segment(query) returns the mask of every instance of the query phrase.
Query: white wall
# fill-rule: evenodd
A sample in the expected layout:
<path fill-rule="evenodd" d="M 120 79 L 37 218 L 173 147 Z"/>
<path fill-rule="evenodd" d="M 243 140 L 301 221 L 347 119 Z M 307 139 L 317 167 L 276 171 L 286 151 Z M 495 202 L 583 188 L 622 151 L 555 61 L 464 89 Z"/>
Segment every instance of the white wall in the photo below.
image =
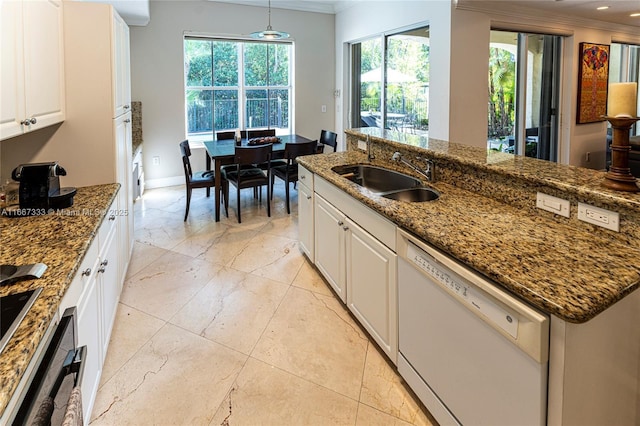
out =
<path fill-rule="evenodd" d="M 152 186 L 169 183 L 178 176 L 178 182 L 184 181 L 177 143 L 186 138 L 184 94 L 183 33 L 189 31 L 211 34 L 240 36 L 265 29 L 267 25 L 267 8 L 235 5 L 205 1 L 151 1 L 151 21 L 147 27 L 131 27 L 132 100 L 142 101 L 142 120 L 144 140 L 143 151 L 146 181 Z M 295 44 L 295 132 L 317 140 L 322 129 L 332 129 L 335 117 L 332 110 L 334 79 L 334 15 L 277 9 L 272 9 L 271 21 L 274 29 L 290 32 Z M 204 151 L 194 152 L 193 167 L 204 168 Z M 152 165 L 153 156 L 160 156 L 160 165 Z M 328 105 L 327 113 L 321 113 L 321 105 Z"/>

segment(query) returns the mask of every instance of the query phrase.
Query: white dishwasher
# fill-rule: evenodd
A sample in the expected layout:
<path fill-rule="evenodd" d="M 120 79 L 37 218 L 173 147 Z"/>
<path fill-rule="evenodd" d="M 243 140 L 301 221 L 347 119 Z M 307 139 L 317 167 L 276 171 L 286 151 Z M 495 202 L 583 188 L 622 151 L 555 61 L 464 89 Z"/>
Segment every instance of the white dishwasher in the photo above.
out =
<path fill-rule="evenodd" d="M 406 232 L 398 230 L 398 248 L 399 352 L 398 371 L 440 424 L 507 426 L 544 425 L 546 421 L 549 334 L 549 317 L 531 307 L 472 270 Z"/>

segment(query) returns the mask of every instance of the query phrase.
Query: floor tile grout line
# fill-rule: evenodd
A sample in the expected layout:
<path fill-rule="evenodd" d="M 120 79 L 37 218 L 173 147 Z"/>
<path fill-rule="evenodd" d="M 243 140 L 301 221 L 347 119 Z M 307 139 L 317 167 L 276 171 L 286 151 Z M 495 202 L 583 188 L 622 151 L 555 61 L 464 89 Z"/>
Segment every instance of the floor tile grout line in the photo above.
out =
<path fill-rule="evenodd" d="M 322 280 L 324 284 L 329 290 L 329 295 L 315 290 L 315 283 L 311 288 L 298 286 L 294 284 L 301 274 L 308 260 L 303 254 L 304 261 L 300 263 L 293 277 L 288 283 L 282 282 L 278 283 L 287 286 L 286 290 L 271 313 L 270 316 L 250 349 L 248 354 L 182 327 L 171 322 L 177 313 L 172 315 L 170 319 L 166 320 L 133 307 L 121 302 L 123 306 L 133 309 L 158 320 L 162 321 L 162 326 L 136 350 L 134 354 L 115 371 L 109 381 L 133 358 L 139 353 L 142 348 L 146 345 L 164 328 L 170 325 L 193 335 L 240 354 L 244 359 L 241 366 L 237 372 L 219 405 L 212 414 L 210 424 L 213 425 L 217 412 L 228 400 L 228 396 L 237 385 L 238 377 L 245 371 L 250 358 L 258 362 L 263 363 L 284 373 L 302 380 L 307 383 L 324 389 L 334 394 L 339 395 L 356 403 L 356 409 L 355 413 L 354 424 L 359 424 L 358 419 L 361 409 L 362 404 L 376 411 L 400 420 L 404 422 L 405 420 L 389 412 L 361 401 L 363 397 L 364 382 L 366 375 L 366 366 L 370 356 L 369 351 L 372 343 L 371 336 L 363 330 L 362 326 L 355 321 L 359 331 L 359 335 L 364 336 L 367 342 L 361 377 L 360 378 L 360 386 L 357 399 L 339 392 L 321 384 L 312 381 L 306 378 L 262 360 L 256 356 L 256 349 L 258 344 L 262 340 L 277 314 L 283 307 L 287 296 L 295 287 L 295 291 L 302 290 L 314 295 L 315 298 L 323 297 L 330 297 L 340 302 L 340 300 L 323 278 Z M 286 235 L 284 230 L 296 225 L 298 220 L 297 213 L 297 197 L 292 197 L 291 204 L 292 215 L 286 215 L 283 193 L 282 195 L 283 200 L 281 200 L 282 205 L 281 216 L 274 217 L 274 212 L 272 208 L 272 217 L 260 216 L 260 209 L 254 209 L 246 215 L 249 220 L 245 221 L 245 211 L 243 208 L 243 223 L 237 224 L 234 217 L 230 214 L 230 218 L 226 221 L 223 214 L 222 221 L 218 223 L 228 226 L 244 227 L 247 225 L 256 226 L 256 232 L 246 243 L 243 249 L 260 233 L 291 239 L 291 234 Z M 191 229 L 180 236 L 180 242 L 169 248 L 154 244 L 148 241 L 135 239 L 137 243 L 150 246 L 156 249 L 165 250 L 163 254 L 157 257 L 147 264 L 139 267 L 141 268 L 131 276 L 127 276 L 126 282 L 159 260 L 161 257 L 171 253 L 186 255 L 174 249 L 181 244 L 198 234 L 206 227 L 210 225 L 208 214 L 213 214 L 213 208 L 207 212 L 203 213 L 205 208 L 199 207 L 189 212 L 190 220 L 193 211 L 197 212 L 193 219 L 192 223 L 185 225 L 185 229 Z M 160 196 L 146 207 L 139 204 L 140 208 L 153 210 L 157 210 L 163 216 L 176 215 L 179 219 L 181 225 L 183 216 L 184 210 L 180 211 L 161 209 L 156 209 L 153 207 L 154 203 L 159 203 L 161 199 L 167 200 L 172 199 L 179 201 L 184 201 L 185 195 L 182 191 L 184 190 L 184 185 L 179 185 L 166 196 Z M 195 294 L 176 311 L 178 312 L 205 288 L 210 285 L 214 277 L 205 282 Z M 201 258 L 197 257 L 193 259 L 205 260 L 216 267 L 227 268 L 237 271 L 238 270 L 229 265 L 223 265 Z M 192 199 L 192 208 L 197 204 L 207 203 L 210 199 L 203 196 L 198 199 Z M 352 320 L 355 319 L 348 309 L 345 310 Z M 247 273 L 249 275 L 270 279 L 257 274 Z M 140 217 L 140 221 L 143 222 L 145 218 Z M 150 217 L 148 218 L 152 221 L 155 219 Z M 152 217 L 152 212 L 148 214 Z M 384 360 L 388 365 L 388 360 Z M 177 219 L 174 223 L 178 224 Z M 240 271 L 242 274 L 247 272 Z M 206 206 L 207 209 L 212 206 Z M 394 371 L 397 376 L 397 370 Z M 101 388 L 106 384 L 102 384 Z"/>

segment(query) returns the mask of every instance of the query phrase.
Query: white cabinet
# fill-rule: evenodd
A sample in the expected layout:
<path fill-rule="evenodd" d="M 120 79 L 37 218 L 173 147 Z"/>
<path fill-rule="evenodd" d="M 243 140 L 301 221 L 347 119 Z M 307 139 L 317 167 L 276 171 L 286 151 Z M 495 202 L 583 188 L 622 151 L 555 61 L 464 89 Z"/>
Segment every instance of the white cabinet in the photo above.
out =
<path fill-rule="evenodd" d="M 116 162 L 116 174 L 118 182 L 120 182 L 122 186 L 118 194 L 118 200 L 117 209 L 110 213 L 116 216 L 118 246 L 121 247 L 119 254 L 120 258 L 118 276 L 120 283 L 124 280 L 132 252 L 134 235 L 133 224 L 133 209 L 132 136 L 131 111 L 118 117 L 114 121 L 114 128 L 116 152 L 116 158 L 121 158 L 122 160 Z"/>
<path fill-rule="evenodd" d="M 349 309 L 392 361 L 396 364 L 398 347 L 397 324 L 397 259 L 396 254 L 356 224 L 347 219 L 346 224 L 348 231 L 346 237 L 346 267 L 347 299 L 346 303 Z"/>
<path fill-rule="evenodd" d="M 131 111 L 130 72 L 130 57 L 129 34 L 129 28 L 122 18 L 117 14 L 113 14 L 113 27 L 112 31 L 113 35 L 112 54 L 114 65 L 113 82 L 114 118 Z"/>
<path fill-rule="evenodd" d="M 314 203 L 313 180 L 313 174 L 299 164 L 298 169 L 298 217 L 299 239 L 300 248 L 312 262 L 315 262 L 314 245 Z"/>
<path fill-rule="evenodd" d="M 122 282 L 119 279 L 119 259 L 117 249 L 117 216 L 112 212 L 108 212 L 103 224 L 105 236 L 100 235 L 101 249 L 100 261 L 97 271 L 97 287 L 99 287 L 101 312 L 100 318 L 101 330 L 101 341 L 103 358 L 102 363 L 106 355 L 119 299 Z"/>
<path fill-rule="evenodd" d="M 76 186 L 85 186 L 118 182 L 121 186 L 116 204 L 117 226 L 116 242 L 120 258 L 118 275 L 120 280 L 124 279 L 133 246 L 132 136 L 130 97 L 129 29 L 111 5 L 88 2 L 64 1 L 65 50 L 65 68 L 67 79 L 67 120 L 58 130 L 47 144 L 52 154 L 65 159 L 64 165 L 66 170 L 65 185 Z"/>
<path fill-rule="evenodd" d="M 341 212 L 319 195 L 315 194 L 315 208 L 314 212 L 315 220 L 315 265 L 342 301 L 346 303 L 346 259 L 345 252 L 346 248 L 345 237 L 345 222 L 346 218 L 342 212 Z"/>
<path fill-rule="evenodd" d="M 76 306 L 78 315 L 77 320 L 77 337 L 79 346 L 87 346 L 87 360 L 84 368 L 82 389 L 85 423 L 88 424 L 100 380 L 122 287 L 120 259 L 118 252 L 118 228 L 119 222 L 117 198 L 108 209 L 96 236 L 86 252 L 80 267 L 60 304 L 59 312 L 63 312 L 66 308 Z"/>
<path fill-rule="evenodd" d="M 316 176 L 314 180 L 315 196 L 315 264 L 327 281 L 357 319 L 391 360 L 396 364 L 398 347 L 397 324 L 397 257 L 395 251 L 395 225 L 333 185 Z"/>
<path fill-rule="evenodd" d="M 78 346 L 87 346 L 87 355 L 84 368 L 81 392 L 82 392 L 82 403 L 85 420 L 85 424 L 88 424 L 89 417 L 94 403 L 100 381 L 103 362 L 102 342 L 100 308 L 99 289 L 94 271 L 91 278 L 87 283 L 82 296 L 81 303 L 78 304 L 77 309 L 78 316 L 77 321 L 78 326 L 77 333 L 77 338 Z"/>
<path fill-rule="evenodd" d="M 61 122 L 65 119 L 65 100 L 62 2 L 57 0 L 4 0 L 0 7 L 1 20 L 0 35 L 1 45 L 0 68 L 0 140 L 12 137 Z"/>

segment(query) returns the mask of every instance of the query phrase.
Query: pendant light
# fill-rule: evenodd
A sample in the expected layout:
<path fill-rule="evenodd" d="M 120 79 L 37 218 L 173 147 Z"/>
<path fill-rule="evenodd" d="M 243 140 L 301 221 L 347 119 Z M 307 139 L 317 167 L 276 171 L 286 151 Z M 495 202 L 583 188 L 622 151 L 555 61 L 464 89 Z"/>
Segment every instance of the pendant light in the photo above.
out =
<path fill-rule="evenodd" d="M 258 32 L 254 32 L 250 34 L 251 38 L 263 40 L 276 40 L 289 38 L 289 33 L 273 30 L 270 20 L 271 16 L 271 0 L 269 0 L 268 7 L 268 25 L 266 30 Z"/>

